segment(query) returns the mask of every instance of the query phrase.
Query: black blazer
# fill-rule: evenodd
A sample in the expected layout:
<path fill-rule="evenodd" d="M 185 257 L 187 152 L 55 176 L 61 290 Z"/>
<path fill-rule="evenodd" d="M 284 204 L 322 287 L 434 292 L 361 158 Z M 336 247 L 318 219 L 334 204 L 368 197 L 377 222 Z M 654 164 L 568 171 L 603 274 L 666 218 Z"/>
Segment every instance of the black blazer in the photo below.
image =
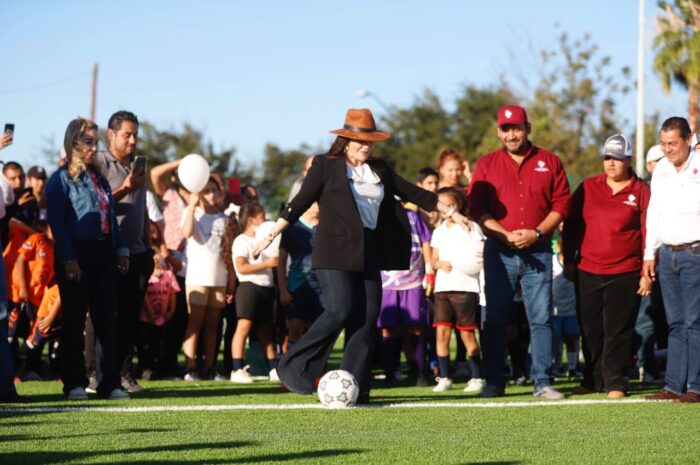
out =
<path fill-rule="evenodd" d="M 344 158 L 332 158 L 319 154 L 314 159 L 299 192 L 282 211 L 280 216 L 291 223 L 295 222 L 315 201 L 319 201 L 320 215 L 312 256 L 313 267 L 351 271 L 363 271 L 365 266 L 363 225 L 346 175 L 346 163 Z M 378 263 L 382 270 L 408 269 L 411 249 L 411 229 L 404 207 L 396 200 L 395 196 L 414 203 L 425 210 L 432 211 L 436 209 L 437 196 L 433 193 L 420 188 L 400 177 L 381 159 L 371 158 L 366 161 L 380 178 L 384 188 L 384 196 L 380 207 L 376 231 Z"/>

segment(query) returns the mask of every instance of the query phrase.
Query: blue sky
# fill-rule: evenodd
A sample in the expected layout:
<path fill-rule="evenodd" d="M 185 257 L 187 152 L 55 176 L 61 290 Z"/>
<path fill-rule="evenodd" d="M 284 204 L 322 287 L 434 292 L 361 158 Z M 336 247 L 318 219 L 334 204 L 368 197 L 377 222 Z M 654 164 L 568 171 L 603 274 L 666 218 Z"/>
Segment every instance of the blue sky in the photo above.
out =
<path fill-rule="evenodd" d="M 0 153 L 1 160 L 15 159 L 27 165 L 43 161 L 39 156 L 47 138 L 59 144 L 68 121 L 78 115 L 89 115 L 91 71 L 94 62 L 100 63 L 96 120 L 103 128 L 111 112 L 125 108 L 162 128 L 177 127 L 188 121 L 204 131 L 217 147 L 237 146 L 239 159 L 246 164 L 260 159 L 266 141 L 291 149 L 304 142 L 325 145 L 332 139 L 327 131 L 342 125 L 346 108 L 369 107 L 379 114 L 384 110 L 370 98 L 357 97 L 358 89 L 368 89 L 390 105 L 407 106 L 428 86 L 449 103 L 466 83 L 482 85 L 497 81 L 499 75 L 515 78 L 514 69 L 537 72 L 531 51 L 553 47 L 560 30 L 580 38 L 587 31 L 617 69 L 627 65 L 636 71 L 637 0 L 589 1 L 504 0 L 500 2 L 395 0 L 342 2 L 318 1 L 118 1 L 104 2 L 4 0 L 2 8 L 0 79 L 0 123 L 16 123 L 15 144 Z M 676 88 L 670 97 L 663 94 L 651 69 L 653 20 L 658 11 L 655 2 L 647 0 L 646 113 L 660 112 L 662 117 L 685 113 L 685 92 Z M 623 105 L 628 121 L 635 121 L 635 99 L 631 96 Z"/>

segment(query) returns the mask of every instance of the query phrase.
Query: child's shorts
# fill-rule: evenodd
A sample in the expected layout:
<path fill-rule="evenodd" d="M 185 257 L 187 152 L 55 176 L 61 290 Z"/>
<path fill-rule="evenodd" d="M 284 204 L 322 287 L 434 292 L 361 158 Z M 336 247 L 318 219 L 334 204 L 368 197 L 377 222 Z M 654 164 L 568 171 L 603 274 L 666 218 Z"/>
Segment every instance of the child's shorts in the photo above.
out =
<path fill-rule="evenodd" d="M 471 292 L 437 292 L 435 295 L 435 313 L 433 327 L 444 326 L 449 326 L 464 331 L 472 331 L 480 328 L 480 317 L 479 294 Z"/>
<path fill-rule="evenodd" d="M 275 292 L 275 288 L 260 286 L 250 282 L 240 282 L 237 288 L 235 297 L 236 313 L 238 318 L 253 320 L 256 324 L 271 324 L 273 321 L 273 311 Z"/>
<path fill-rule="evenodd" d="M 319 287 L 315 289 L 307 285 L 303 285 L 291 293 L 293 299 L 292 303 L 287 310 L 287 319 L 297 318 L 307 322 L 314 322 L 323 311 L 323 301 Z"/>
<path fill-rule="evenodd" d="M 226 289 L 225 287 L 211 286 L 186 285 L 186 295 L 188 304 L 193 305 L 204 306 L 218 309 L 225 307 L 225 297 Z"/>
<path fill-rule="evenodd" d="M 553 337 L 560 338 L 566 335 L 573 335 L 580 336 L 580 329 L 577 318 L 574 314 L 570 316 L 552 316 L 552 333 Z"/>
<path fill-rule="evenodd" d="M 378 319 L 377 326 L 381 328 L 388 328 L 425 326 L 429 323 L 428 316 L 427 302 L 422 287 L 415 287 L 415 288 L 404 290 L 384 290 L 382 296 L 382 302 Z"/>

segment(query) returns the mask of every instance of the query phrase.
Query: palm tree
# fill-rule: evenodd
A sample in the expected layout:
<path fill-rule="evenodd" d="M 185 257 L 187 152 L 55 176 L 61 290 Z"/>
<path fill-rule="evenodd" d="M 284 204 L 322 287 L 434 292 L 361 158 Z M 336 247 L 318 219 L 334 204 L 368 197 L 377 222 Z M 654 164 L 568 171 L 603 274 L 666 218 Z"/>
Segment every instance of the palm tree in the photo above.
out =
<path fill-rule="evenodd" d="M 660 77 L 664 90 L 669 93 L 672 81 L 680 84 L 688 90 L 688 117 L 691 127 L 695 131 L 700 129 L 700 0 L 675 0 L 674 4 L 664 1 L 659 1 L 659 7 L 665 12 L 657 18 L 658 31 L 654 41 L 654 47 L 657 53 L 654 62 L 654 68 Z"/>

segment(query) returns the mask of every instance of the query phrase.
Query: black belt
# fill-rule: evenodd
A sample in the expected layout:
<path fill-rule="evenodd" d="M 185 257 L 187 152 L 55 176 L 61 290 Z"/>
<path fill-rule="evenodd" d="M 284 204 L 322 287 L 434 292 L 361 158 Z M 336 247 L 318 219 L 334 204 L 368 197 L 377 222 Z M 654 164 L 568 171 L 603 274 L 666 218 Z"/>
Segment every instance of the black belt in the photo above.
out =
<path fill-rule="evenodd" d="M 666 245 L 667 248 L 672 251 L 682 251 L 700 246 L 700 241 L 696 241 L 696 242 L 684 244 L 676 245 Z"/>

